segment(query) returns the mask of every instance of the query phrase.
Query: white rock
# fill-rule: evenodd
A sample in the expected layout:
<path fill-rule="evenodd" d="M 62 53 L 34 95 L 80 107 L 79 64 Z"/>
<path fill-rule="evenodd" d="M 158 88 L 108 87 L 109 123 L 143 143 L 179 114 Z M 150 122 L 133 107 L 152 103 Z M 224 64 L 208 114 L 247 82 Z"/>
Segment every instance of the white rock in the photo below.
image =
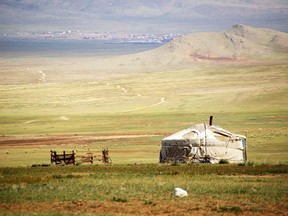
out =
<path fill-rule="evenodd" d="M 178 188 L 174 188 L 173 194 L 175 195 L 173 196 L 180 197 L 184 197 L 188 196 L 188 195 L 187 191 L 186 191 L 182 189 L 177 187 Z"/>

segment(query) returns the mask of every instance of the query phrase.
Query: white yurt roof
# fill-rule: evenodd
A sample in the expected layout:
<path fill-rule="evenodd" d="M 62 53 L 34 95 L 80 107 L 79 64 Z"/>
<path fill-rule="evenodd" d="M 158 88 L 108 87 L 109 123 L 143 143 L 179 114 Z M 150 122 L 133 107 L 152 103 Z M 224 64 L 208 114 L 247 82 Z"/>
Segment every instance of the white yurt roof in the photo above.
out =
<path fill-rule="evenodd" d="M 205 136 L 207 137 L 211 137 L 216 135 L 229 137 L 233 139 L 241 138 L 245 138 L 245 136 L 240 135 L 232 133 L 218 126 L 212 125 L 201 124 L 197 124 L 189 128 L 182 130 L 167 137 L 163 139 L 162 140 L 162 141 L 171 140 L 191 140 L 201 137 Z M 206 127 L 206 131 L 205 129 Z"/>

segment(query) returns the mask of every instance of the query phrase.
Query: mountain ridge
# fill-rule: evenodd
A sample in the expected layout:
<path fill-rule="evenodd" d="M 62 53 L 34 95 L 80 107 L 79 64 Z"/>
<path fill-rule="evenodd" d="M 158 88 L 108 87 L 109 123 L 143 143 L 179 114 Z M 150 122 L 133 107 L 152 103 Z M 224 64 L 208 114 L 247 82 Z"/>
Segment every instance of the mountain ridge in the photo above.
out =
<path fill-rule="evenodd" d="M 147 56 L 153 56 L 160 61 L 167 63 L 169 61 L 172 63 L 208 61 L 248 61 L 252 59 L 267 59 L 271 58 L 273 59 L 283 55 L 287 55 L 288 49 L 288 34 L 286 33 L 274 30 L 262 28 L 256 28 L 240 24 L 236 24 L 231 28 L 222 32 L 210 32 L 194 33 L 175 39 L 164 45 L 152 51 L 146 52 Z"/>
<path fill-rule="evenodd" d="M 157 0 L 159 1 L 148 0 L 144 1 L 140 0 L 84 0 L 80 1 L 66 0 L 59 0 L 55 1 L 45 0 L 6 0 L 0 2 L 0 27 L 1 32 L 29 31 L 77 30 L 110 31 L 119 31 L 132 32 L 159 33 L 157 32 L 185 33 L 203 31 L 216 31 L 220 29 L 226 28 L 236 23 L 243 23 L 255 26 L 264 26 L 273 28 L 284 31 L 288 29 L 288 0 L 282 0 L 272 1 L 266 0 L 255 0 L 251 1 L 241 0 L 222 1 L 196 0 Z"/>
<path fill-rule="evenodd" d="M 91 58 L 87 64 L 90 65 L 89 70 L 103 71 L 116 72 L 120 74 L 144 72 L 179 70 L 183 70 L 194 67 L 222 64 L 243 64 L 247 65 L 262 64 L 272 64 L 279 63 L 287 64 L 288 60 L 288 34 L 283 32 L 273 30 L 264 28 L 256 28 L 240 24 L 236 24 L 231 28 L 221 32 L 205 32 L 193 33 L 173 40 L 155 49 L 139 53 L 100 59 L 95 58 Z"/>

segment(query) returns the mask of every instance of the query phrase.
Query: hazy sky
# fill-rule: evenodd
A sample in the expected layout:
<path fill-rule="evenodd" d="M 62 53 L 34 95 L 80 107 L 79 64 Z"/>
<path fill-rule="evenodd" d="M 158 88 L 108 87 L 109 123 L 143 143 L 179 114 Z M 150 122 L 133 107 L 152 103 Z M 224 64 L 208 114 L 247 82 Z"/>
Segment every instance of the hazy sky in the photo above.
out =
<path fill-rule="evenodd" d="M 288 0 L 144 0 L 52 0 L 0 0 L 0 17 L 1 21 L 0 26 L 1 32 L 34 31 L 75 30 L 94 31 L 125 32 L 138 33 L 142 32 L 149 33 L 188 33 L 198 31 L 221 31 L 230 27 L 234 24 L 239 23 L 253 26 L 270 28 L 282 31 L 288 31 Z"/>

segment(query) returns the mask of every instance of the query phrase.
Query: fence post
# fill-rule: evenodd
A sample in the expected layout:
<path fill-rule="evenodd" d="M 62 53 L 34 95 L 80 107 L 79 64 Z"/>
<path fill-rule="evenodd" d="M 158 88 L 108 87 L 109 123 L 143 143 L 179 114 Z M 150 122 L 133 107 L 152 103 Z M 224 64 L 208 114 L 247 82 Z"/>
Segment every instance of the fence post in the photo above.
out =
<path fill-rule="evenodd" d="M 75 154 L 73 149 L 72 154 L 72 162 L 75 166 Z"/>
<path fill-rule="evenodd" d="M 50 163 L 53 164 L 53 152 L 54 151 L 50 150 Z"/>
<path fill-rule="evenodd" d="M 209 126 L 212 126 L 213 124 L 213 116 L 210 116 L 209 122 Z"/>

